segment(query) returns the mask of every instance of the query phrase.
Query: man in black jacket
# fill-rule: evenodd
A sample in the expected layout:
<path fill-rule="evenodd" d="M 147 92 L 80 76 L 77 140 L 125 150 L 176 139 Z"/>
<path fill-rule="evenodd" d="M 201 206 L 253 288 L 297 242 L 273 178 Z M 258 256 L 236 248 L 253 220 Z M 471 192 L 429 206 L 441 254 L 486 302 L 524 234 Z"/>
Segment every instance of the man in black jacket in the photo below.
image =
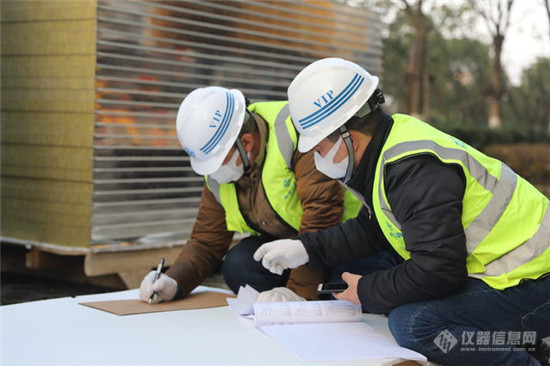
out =
<path fill-rule="evenodd" d="M 281 240 L 265 244 L 254 254 L 274 274 L 306 263 L 311 267 L 330 267 L 354 261 L 381 251 L 388 251 L 403 260 L 398 265 L 363 276 L 347 272 L 341 276 L 348 284 L 348 290 L 334 297 L 362 305 L 367 312 L 389 314 L 390 329 L 399 344 L 424 354 L 433 361 L 446 364 L 540 364 L 527 351 L 535 351 L 534 345 L 550 335 L 550 277 L 544 276 L 550 272 L 550 212 L 547 198 L 498 160 L 488 157 L 458 140 L 406 115 L 387 115 L 379 106 L 384 100 L 376 78 L 356 64 L 341 59 L 331 58 L 318 61 L 308 66 L 294 79 L 289 88 L 290 112 L 300 135 L 298 148 L 302 151 L 315 150 L 315 167 L 330 177 L 340 179 L 363 200 L 364 207 L 357 218 L 329 229 L 300 235 L 298 240 Z"/>

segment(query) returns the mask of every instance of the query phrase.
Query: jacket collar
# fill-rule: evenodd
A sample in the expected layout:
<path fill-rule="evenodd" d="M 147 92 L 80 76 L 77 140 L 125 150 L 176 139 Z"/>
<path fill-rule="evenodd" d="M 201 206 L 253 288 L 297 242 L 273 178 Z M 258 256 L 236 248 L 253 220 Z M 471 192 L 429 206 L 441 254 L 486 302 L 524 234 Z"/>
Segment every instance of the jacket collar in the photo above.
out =
<path fill-rule="evenodd" d="M 377 124 L 377 126 L 361 160 L 357 169 L 354 173 L 348 184 L 353 189 L 362 194 L 367 202 L 371 203 L 372 199 L 372 190 L 376 167 L 382 148 L 393 125 L 393 118 L 388 114 L 382 111 L 376 116 L 376 120 L 372 122 Z"/>

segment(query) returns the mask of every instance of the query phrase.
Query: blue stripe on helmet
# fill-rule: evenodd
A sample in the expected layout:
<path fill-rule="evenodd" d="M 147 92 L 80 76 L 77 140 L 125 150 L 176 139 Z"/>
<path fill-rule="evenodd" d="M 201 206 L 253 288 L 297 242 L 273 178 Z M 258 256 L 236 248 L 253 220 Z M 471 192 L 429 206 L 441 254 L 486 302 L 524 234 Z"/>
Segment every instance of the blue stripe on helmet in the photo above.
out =
<path fill-rule="evenodd" d="M 327 103 L 324 107 L 320 109 L 308 116 L 300 120 L 299 121 L 300 126 L 304 129 L 311 127 L 318 123 L 322 121 L 326 118 L 331 115 L 337 110 L 353 96 L 357 90 L 362 84 L 365 78 L 355 73 L 355 75 L 350 82 L 339 95 L 334 98 L 331 102 Z"/>
<path fill-rule="evenodd" d="M 356 74 L 356 76 L 352 80 L 341 93 L 328 104 L 308 117 L 304 118 L 301 124 L 302 128 L 306 129 L 313 126 L 322 121 L 331 115 L 336 111 L 353 96 L 364 80 L 364 78 Z"/>
<path fill-rule="evenodd" d="M 204 146 L 200 149 L 203 153 L 207 154 L 212 151 L 222 138 L 227 130 L 229 126 L 232 119 L 233 114 L 234 110 L 234 96 L 230 93 L 226 91 L 226 98 L 227 104 L 225 112 L 221 122 L 216 132 Z"/>
<path fill-rule="evenodd" d="M 324 113 L 325 110 L 329 108 L 334 104 L 338 102 L 344 95 L 346 95 L 350 88 L 352 88 L 355 83 L 360 76 L 357 74 L 355 74 L 351 81 L 348 84 L 338 95 L 324 106 L 316 111 L 300 120 L 299 122 L 303 124 L 310 122 L 311 120 L 316 118 L 320 114 Z"/>

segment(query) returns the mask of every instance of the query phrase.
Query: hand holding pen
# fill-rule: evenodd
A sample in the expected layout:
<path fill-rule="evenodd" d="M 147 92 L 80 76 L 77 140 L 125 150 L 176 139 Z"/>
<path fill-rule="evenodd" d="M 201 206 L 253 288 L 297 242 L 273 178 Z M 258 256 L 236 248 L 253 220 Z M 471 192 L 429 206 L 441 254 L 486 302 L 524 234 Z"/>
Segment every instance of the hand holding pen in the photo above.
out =
<path fill-rule="evenodd" d="M 165 259 L 163 256 L 160 260 L 156 270 L 155 275 L 153 280 L 153 284 L 160 278 L 162 271 L 163 266 L 164 268 Z M 153 291 L 153 292 L 150 297 L 148 302 L 150 305 L 156 292 Z"/>
<path fill-rule="evenodd" d="M 139 297 L 145 302 L 152 304 L 162 302 L 171 301 L 176 295 L 178 288 L 177 282 L 172 278 L 167 275 L 162 273 L 162 269 L 165 263 L 165 259 L 162 257 L 156 270 L 149 272 L 144 278 L 140 286 L 139 293 Z"/>

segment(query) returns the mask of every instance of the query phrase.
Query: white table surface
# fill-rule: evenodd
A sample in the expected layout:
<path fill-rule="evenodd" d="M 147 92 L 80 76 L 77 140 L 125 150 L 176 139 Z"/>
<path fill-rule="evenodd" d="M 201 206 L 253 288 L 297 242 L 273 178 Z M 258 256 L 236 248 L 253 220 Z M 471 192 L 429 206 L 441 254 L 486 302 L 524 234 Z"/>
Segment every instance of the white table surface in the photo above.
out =
<path fill-rule="evenodd" d="M 0 364 L 4 366 L 15 365 L 56 365 L 88 365 L 255 365 L 393 365 L 397 360 L 364 360 L 341 362 L 307 362 L 255 328 L 252 321 L 238 316 L 227 306 L 215 308 L 120 316 L 81 305 L 80 302 L 129 299 L 138 298 L 137 289 L 118 292 L 31 302 L 0 307 L 1 333 Z M 367 314 L 362 320 L 392 339 L 385 316 Z M 199 287 L 198 291 L 219 289 Z"/>

